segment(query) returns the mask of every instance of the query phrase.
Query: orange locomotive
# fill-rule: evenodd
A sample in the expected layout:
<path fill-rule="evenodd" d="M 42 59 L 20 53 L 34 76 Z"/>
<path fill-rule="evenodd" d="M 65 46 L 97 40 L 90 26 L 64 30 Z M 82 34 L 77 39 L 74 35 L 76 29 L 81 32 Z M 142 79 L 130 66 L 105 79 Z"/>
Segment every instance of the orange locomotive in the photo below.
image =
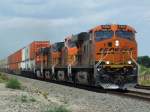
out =
<path fill-rule="evenodd" d="M 133 87 L 137 82 L 138 65 L 137 62 L 137 44 L 135 39 L 135 35 L 136 31 L 132 28 L 130 26 L 124 25 L 102 25 L 95 28 L 90 31 L 92 34 L 93 35 L 95 48 L 94 49 L 95 55 L 95 59 L 97 72 L 96 78 L 101 86 L 106 87 L 116 88 L 120 88 L 124 87 L 125 88 L 132 85 Z"/>
<path fill-rule="evenodd" d="M 69 64 L 73 66 L 76 65 L 76 61 L 77 63 L 76 58 L 78 49 L 77 48 L 76 43 L 72 40 L 72 36 L 68 37 L 65 39 L 64 49 L 63 47 L 62 54 L 63 57 L 62 58 L 63 63 L 61 64 L 68 66 L 66 65 L 70 65 Z"/>
<path fill-rule="evenodd" d="M 93 28 L 87 32 L 82 32 L 78 34 L 69 36 L 65 38 L 64 42 L 58 42 L 50 45 L 48 41 L 40 42 L 35 42 L 35 44 L 28 46 L 21 50 L 17 57 L 16 52 L 8 58 L 4 60 L 0 61 L 0 68 L 9 71 L 18 72 L 19 69 L 21 74 L 29 74 L 30 77 L 42 78 L 43 79 L 50 80 L 65 81 L 74 83 L 90 85 L 95 86 L 100 86 L 104 88 L 119 89 L 126 88 L 130 86 L 134 86 L 137 82 L 138 69 L 137 58 L 137 45 L 136 41 L 135 36 L 136 31 L 131 27 L 127 25 L 100 25 L 94 28 Z M 18 65 L 13 67 L 12 64 Z M 12 60 L 16 60 L 13 63 Z"/>
<path fill-rule="evenodd" d="M 112 88 L 116 89 L 121 88 L 126 88 L 129 86 L 133 86 L 137 83 L 138 65 L 136 62 L 137 60 L 137 44 L 135 39 L 135 35 L 136 31 L 131 27 L 127 25 L 101 25 L 92 29 L 88 32 L 83 32 L 79 34 L 70 36 L 65 39 L 64 46 L 62 45 L 60 49 L 60 50 L 55 53 L 51 50 L 50 54 L 54 54 L 51 56 L 48 54 L 50 57 L 54 57 L 56 58 L 51 58 L 49 61 L 48 69 L 43 69 L 45 76 L 53 77 L 54 80 L 65 81 L 82 84 L 100 86 L 104 88 Z M 58 59 L 57 64 L 53 64 L 52 62 L 56 61 Z M 54 47 L 58 48 L 58 44 Z"/>

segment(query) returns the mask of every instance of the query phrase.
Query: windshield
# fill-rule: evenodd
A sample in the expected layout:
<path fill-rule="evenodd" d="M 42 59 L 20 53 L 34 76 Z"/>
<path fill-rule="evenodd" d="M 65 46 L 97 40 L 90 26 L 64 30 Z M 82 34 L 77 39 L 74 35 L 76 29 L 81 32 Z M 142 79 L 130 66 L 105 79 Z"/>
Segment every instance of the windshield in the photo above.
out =
<path fill-rule="evenodd" d="M 113 31 L 106 30 L 108 31 L 99 31 L 95 32 L 95 41 L 102 41 L 100 40 L 111 38 L 113 35 L 114 34 Z"/>
<path fill-rule="evenodd" d="M 116 30 L 116 36 L 127 39 L 132 40 L 133 40 L 134 36 L 134 33 L 129 31 L 118 30 L 117 32 Z"/>

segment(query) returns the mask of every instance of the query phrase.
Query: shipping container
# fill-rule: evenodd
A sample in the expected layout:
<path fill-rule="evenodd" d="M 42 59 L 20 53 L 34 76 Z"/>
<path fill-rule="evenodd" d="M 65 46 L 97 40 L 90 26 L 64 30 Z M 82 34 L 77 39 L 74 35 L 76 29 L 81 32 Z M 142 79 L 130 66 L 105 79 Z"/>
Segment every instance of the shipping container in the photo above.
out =
<path fill-rule="evenodd" d="M 21 62 L 21 70 L 25 70 L 25 62 L 23 62 L 25 61 Z"/>
<path fill-rule="evenodd" d="M 28 45 L 25 49 L 25 60 L 29 60 L 30 58 L 30 45 Z"/>
<path fill-rule="evenodd" d="M 25 46 L 22 50 L 22 61 L 25 61 L 30 59 L 30 54 L 29 56 L 30 48 L 28 45 L 26 48 Z"/>
<path fill-rule="evenodd" d="M 33 42 L 27 46 L 22 49 L 22 61 L 24 61 L 35 60 L 36 56 L 36 52 L 37 53 L 39 49 L 47 47 L 49 47 L 49 41 L 35 41 Z"/>
<path fill-rule="evenodd" d="M 35 66 L 35 64 L 37 61 L 36 55 L 39 50 L 39 49 L 47 47 L 49 47 L 49 41 L 35 41 L 33 42 L 27 46 L 22 49 L 22 60 L 21 65 L 20 65 L 22 70 L 34 70 Z"/>
<path fill-rule="evenodd" d="M 25 61 L 25 69 L 28 70 L 34 70 L 35 66 L 35 61 L 33 60 L 27 60 L 29 61 Z"/>
<path fill-rule="evenodd" d="M 39 49 L 47 47 L 49 47 L 50 44 L 49 41 L 35 41 L 31 43 L 30 46 L 30 60 L 36 59 L 35 58 L 35 56 Z"/>
<path fill-rule="evenodd" d="M 22 61 L 25 61 L 25 46 L 22 50 Z"/>
<path fill-rule="evenodd" d="M 33 70 L 35 68 L 35 64 L 37 59 L 36 60 L 36 55 L 39 50 L 39 49 L 47 47 L 49 47 L 49 41 L 35 41 L 33 42 L 27 46 L 10 55 L 11 56 L 8 56 L 7 64 L 8 63 L 7 67 L 9 67 L 9 69 L 14 71 L 22 69 L 23 70 Z M 6 63 L 6 62 L 0 62 L 1 63 L 0 66 L 4 66 L 4 63 Z"/>
<path fill-rule="evenodd" d="M 20 49 L 20 50 L 16 52 L 8 57 L 8 64 L 10 69 L 13 70 L 19 70 L 21 68 L 22 54 L 22 49 Z"/>

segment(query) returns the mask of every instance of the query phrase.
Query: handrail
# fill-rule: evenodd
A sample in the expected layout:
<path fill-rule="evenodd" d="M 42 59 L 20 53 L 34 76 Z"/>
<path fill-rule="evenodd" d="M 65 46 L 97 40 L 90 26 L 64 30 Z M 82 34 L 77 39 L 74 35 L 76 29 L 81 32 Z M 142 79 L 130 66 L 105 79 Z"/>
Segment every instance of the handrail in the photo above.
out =
<path fill-rule="evenodd" d="M 95 66 L 96 66 L 96 68 L 100 65 L 103 59 L 108 55 L 108 50 L 106 54 L 102 59 L 102 55 L 101 58 Z"/>
<path fill-rule="evenodd" d="M 140 66 L 135 60 L 132 55 L 133 55 L 132 51 L 130 56 L 133 62 L 136 64 L 138 68 L 137 67 L 138 71 L 138 75 L 137 73 L 138 77 L 140 73 Z M 129 52 L 128 51 L 128 53 L 129 53 Z"/>

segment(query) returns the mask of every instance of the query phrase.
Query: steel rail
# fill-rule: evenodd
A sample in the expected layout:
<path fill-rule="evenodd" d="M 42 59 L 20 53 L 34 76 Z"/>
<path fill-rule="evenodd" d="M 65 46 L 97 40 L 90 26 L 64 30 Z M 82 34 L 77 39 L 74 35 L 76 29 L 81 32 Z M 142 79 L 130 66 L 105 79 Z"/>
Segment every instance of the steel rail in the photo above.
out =
<path fill-rule="evenodd" d="M 150 86 L 137 85 L 136 84 L 135 88 L 140 89 L 150 90 Z"/>

